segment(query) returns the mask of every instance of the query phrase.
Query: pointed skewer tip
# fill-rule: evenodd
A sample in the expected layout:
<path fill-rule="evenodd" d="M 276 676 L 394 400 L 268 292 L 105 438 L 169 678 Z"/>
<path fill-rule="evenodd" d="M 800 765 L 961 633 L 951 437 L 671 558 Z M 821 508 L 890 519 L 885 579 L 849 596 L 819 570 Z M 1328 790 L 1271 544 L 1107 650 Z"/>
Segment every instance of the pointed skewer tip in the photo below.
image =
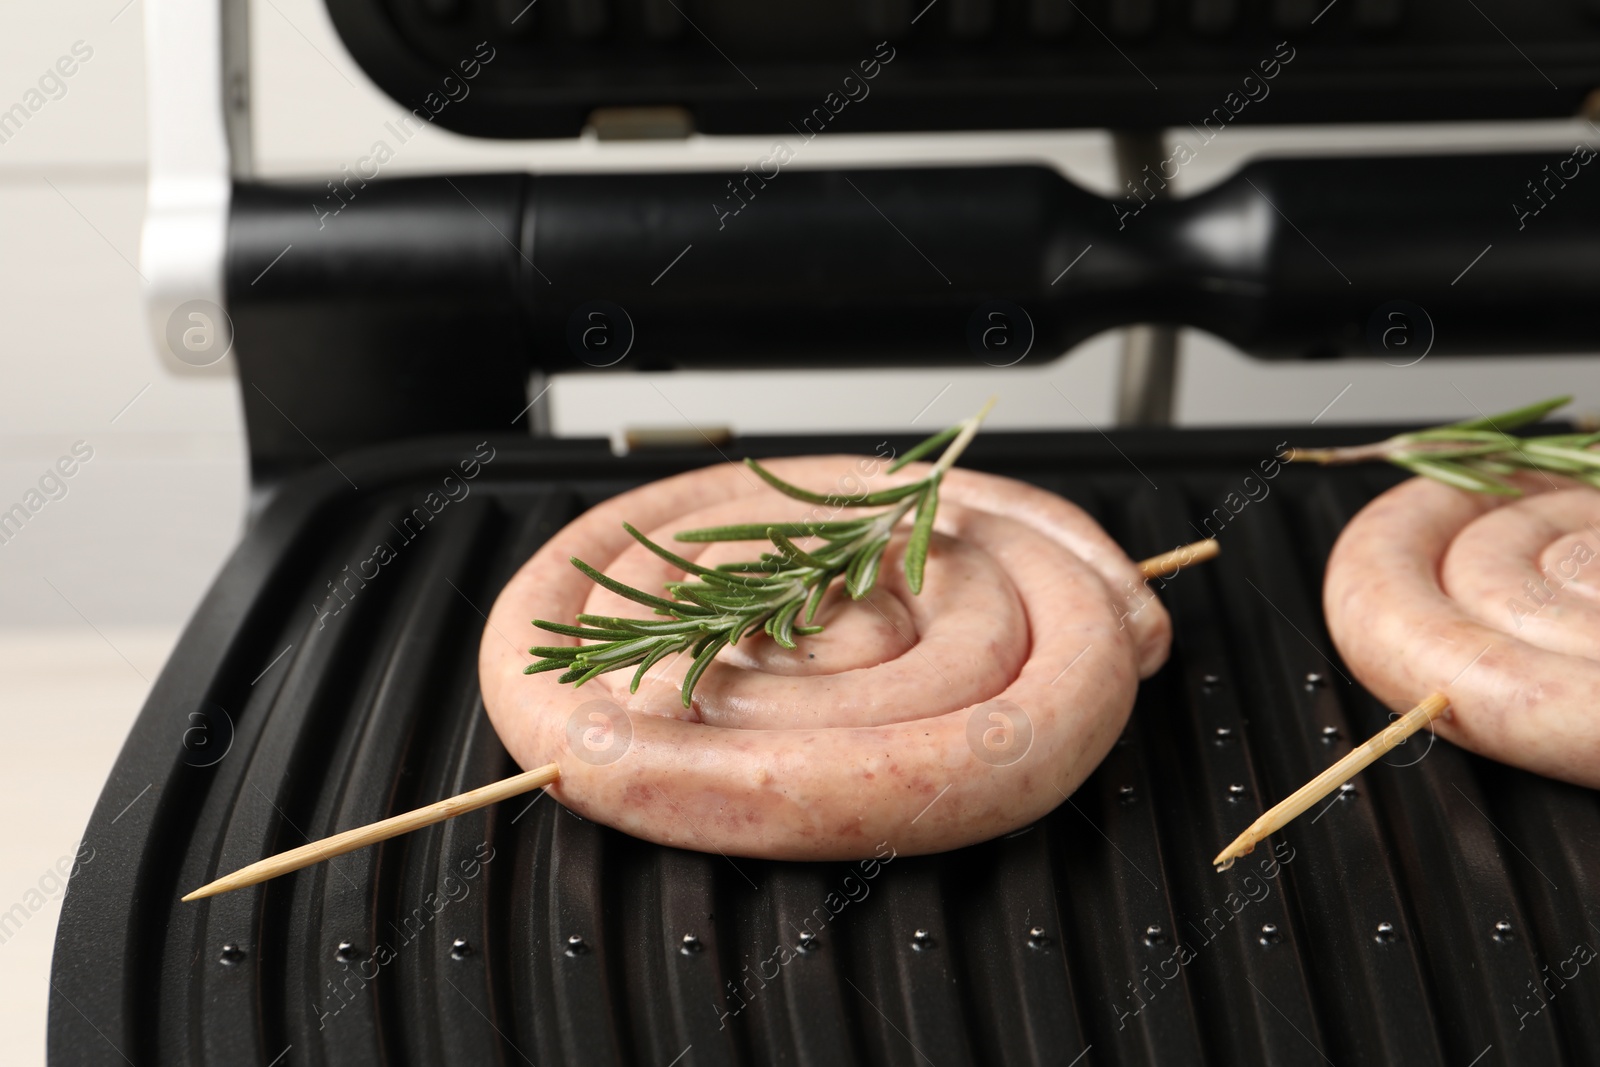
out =
<path fill-rule="evenodd" d="M 1427 726 L 1450 707 L 1446 694 L 1435 692 L 1305 784 L 1284 800 L 1273 806 L 1224 849 L 1212 863 L 1219 872 L 1227 870 L 1236 859 L 1251 852 L 1259 842 L 1276 832 L 1414 733 Z"/>
<path fill-rule="evenodd" d="M 1253 836 L 1252 830 L 1248 829 L 1238 837 L 1213 860 L 1213 866 L 1218 873 L 1229 870 L 1239 859 L 1253 851 L 1259 841 Z"/>
<path fill-rule="evenodd" d="M 559 764 L 551 763 L 384 820 L 342 832 L 259 861 L 200 887 L 180 899 L 189 902 L 257 884 L 278 876 L 457 816 L 556 782 L 560 776 Z"/>

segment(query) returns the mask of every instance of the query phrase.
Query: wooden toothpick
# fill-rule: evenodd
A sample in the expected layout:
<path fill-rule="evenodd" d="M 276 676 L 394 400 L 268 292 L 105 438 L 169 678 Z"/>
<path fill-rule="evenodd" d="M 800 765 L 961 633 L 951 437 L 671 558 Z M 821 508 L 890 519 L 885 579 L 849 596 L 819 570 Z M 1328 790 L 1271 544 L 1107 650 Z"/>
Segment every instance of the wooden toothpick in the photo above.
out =
<path fill-rule="evenodd" d="M 363 847 L 466 813 L 555 782 L 560 776 L 559 765 L 552 763 L 520 774 L 375 823 L 345 831 L 257 862 L 199 888 L 181 898 L 186 902 L 250 886 Z"/>
<path fill-rule="evenodd" d="M 1194 564 L 1215 558 L 1220 552 L 1220 544 L 1215 538 L 1209 538 L 1182 546 L 1142 561 L 1138 565 L 1141 572 L 1146 579 L 1171 576 L 1177 571 Z"/>
<path fill-rule="evenodd" d="M 1442 714 L 1450 705 L 1445 694 L 1434 693 L 1261 816 L 1214 859 L 1213 863 L 1219 872 L 1229 869 L 1238 858 L 1252 851 L 1261 840 L 1280 829 L 1393 748 Z"/>

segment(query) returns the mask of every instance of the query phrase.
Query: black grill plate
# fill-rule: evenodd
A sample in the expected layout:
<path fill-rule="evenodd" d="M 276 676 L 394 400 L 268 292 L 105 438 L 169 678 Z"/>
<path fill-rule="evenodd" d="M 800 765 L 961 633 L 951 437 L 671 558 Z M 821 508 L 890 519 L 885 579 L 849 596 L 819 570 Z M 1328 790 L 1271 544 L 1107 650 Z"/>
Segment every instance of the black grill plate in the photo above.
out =
<path fill-rule="evenodd" d="M 1089 508 L 1137 559 L 1224 525 L 1222 559 L 1178 577 L 1162 595 L 1177 624 L 1172 662 L 1144 686 L 1126 737 L 1068 804 L 1020 834 L 940 857 L 896 859 L 865 877 L 859 866 L 761 862 L 656 848 L 578 818 L 551 801 L 513 801 L 251 889 L 186 906 L 180 893 L 264 856 L 512 773 L 481 706 L 474 664 L 485 612 L 511 571 L 578 510 L 634 484 L 716 458 L 698 453 L 614 460 L 598 442 L 494 441 L 495 459 L 408 544 L 396 526 L 476 445 L 436 439 L 349 456 L 283 487 L 244 539 L 192 620 L 136 723 L 85 834 L 96 855 L 70 883 L 56 945 L 50 1018 L 51 1062 L 153 1065 L 566 1064 L 1410 1064 L 1593 1063 L 1600 1054 L 1600 907 L 1600 809 L 1594 793 L 1523 774 L 1422 738 L 1356 780 L 1352 791 L 1271 843 L 1220 877 L 1208 859 L 1261 811 L 1388 721 L 1333 655 L 1318 609 L 1323 562 L 1340 527 L 1394 475 L 1386 470 L 1287 470 L 1269 482 L 1258 475 L 1283 439 L 1354 442 L 1385 430 L 1162 432 L 1115 436 L 986 433 L 968 454 L 969 465 L 1035 481 Z M 743 455 L 874 450 L 881 437 L 743 440 Z M 329 584 L 361 566 L 381 541 L 397 552 L 336 616 L 323 615 Z"/>

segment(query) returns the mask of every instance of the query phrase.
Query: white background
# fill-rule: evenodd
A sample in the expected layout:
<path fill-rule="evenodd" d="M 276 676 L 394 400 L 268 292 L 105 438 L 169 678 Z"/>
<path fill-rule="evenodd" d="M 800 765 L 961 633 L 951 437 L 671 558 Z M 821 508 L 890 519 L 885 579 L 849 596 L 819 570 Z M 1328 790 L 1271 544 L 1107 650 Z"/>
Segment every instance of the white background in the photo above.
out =
<path fill-rule="evenodd" d="M 0 553 L 0 808 L 0 913 L 28 897 L 61 856 L 70 855 L 129 724 L 184 621 L 239 535 L 247 489 L 236 380 L 170 376 L 147 346 L 136 263 L 145 191 L 144 0 L 86 0 L 73 4 L 7 4 L 0 41 L 0 110 L 18 101 L 77 40 L 95 50 L 66 86 L 0 148 L 0 511 L 16 502 L 78 440 L 94 448 L 63 498 L 49 503 Z M 620 426 L 729 425 L 740 431 L 881 427 L 938 426 L 1000 393 L 995 426 L 1107 426 L 1111 421 L 1118 338 L 1104 335 L 1049 365 L 908 373 L 605 375 L 558 381 L 547 398 L 557 433 L 605 436 Z M 1465 416 L 1561 392 L 1577 393 L 1581 412 L 1600 404 L 1600 360 L 1450 360 L 1434 357 L 1404 371 L 1371 361 L 1294 365 L 1257 363 L 1202 335 L 1183 340 L 1177 408 L 1181 423 L 1308 422 L 1326 408 L 1320 422 Z M 318 0 L 268 0 L 252 5 L 252 54 L 258 166 L 263 176 L 326 179 L 364 155 L 401 108 L 381 97 L 340 45 Z M 583 140 L 550 144 L 477 144 L 430 127 L 404 146 L 383 174 L 476 170 L 569 170 L 740 166 L 767 153 L 767 138 L 733 138 L 630 145 Z M 1260 153 L 1536 147 L 1564 155 L 1596 131 L 1578 120 L 1510 126 L 1226 130 L 1175 183 L 1192 193 Z M 1048 161 L 1099 193 L 1113 188 L 1107 137 L 1099 133 L 889 137 L 823 136 L 806 148 L 804 166 L 903 161 Z M 59 902 L 50 899 L 0 947 L 0 1029 L 7 1063 L 42 1061 L 48 963 Z"/>

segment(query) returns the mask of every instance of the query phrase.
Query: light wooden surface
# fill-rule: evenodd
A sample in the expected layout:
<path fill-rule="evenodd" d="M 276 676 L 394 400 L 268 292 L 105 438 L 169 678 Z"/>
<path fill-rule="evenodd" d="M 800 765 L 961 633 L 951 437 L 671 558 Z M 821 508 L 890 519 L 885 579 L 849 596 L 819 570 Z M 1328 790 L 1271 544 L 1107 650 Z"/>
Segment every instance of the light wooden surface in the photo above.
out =
<path fill-rule="evenodd" d="M 0 810 L 8 813 L 0 833 L 0 916 L 11 915 L 0 927 L 0 1008 L 1 1060 L 8 1064 L 29 1065 L 44 1063 L 49 968 L 62 897 L 53 876 L 64 858 L 69 867 L 112 765 L 153 681 L 175 642 L 178 627 L 100 626 L 104 639 L 82 624 L 0 629 L 0 724 L 5 728 L 0 748 Z M 152 794 L 130 795 L 135 807 L 153 803 Z M 85 877 L 94 875 L 94 858 L 84 868 Z M 107 1047 L 108 1062 L 121 1062 Z"/>

